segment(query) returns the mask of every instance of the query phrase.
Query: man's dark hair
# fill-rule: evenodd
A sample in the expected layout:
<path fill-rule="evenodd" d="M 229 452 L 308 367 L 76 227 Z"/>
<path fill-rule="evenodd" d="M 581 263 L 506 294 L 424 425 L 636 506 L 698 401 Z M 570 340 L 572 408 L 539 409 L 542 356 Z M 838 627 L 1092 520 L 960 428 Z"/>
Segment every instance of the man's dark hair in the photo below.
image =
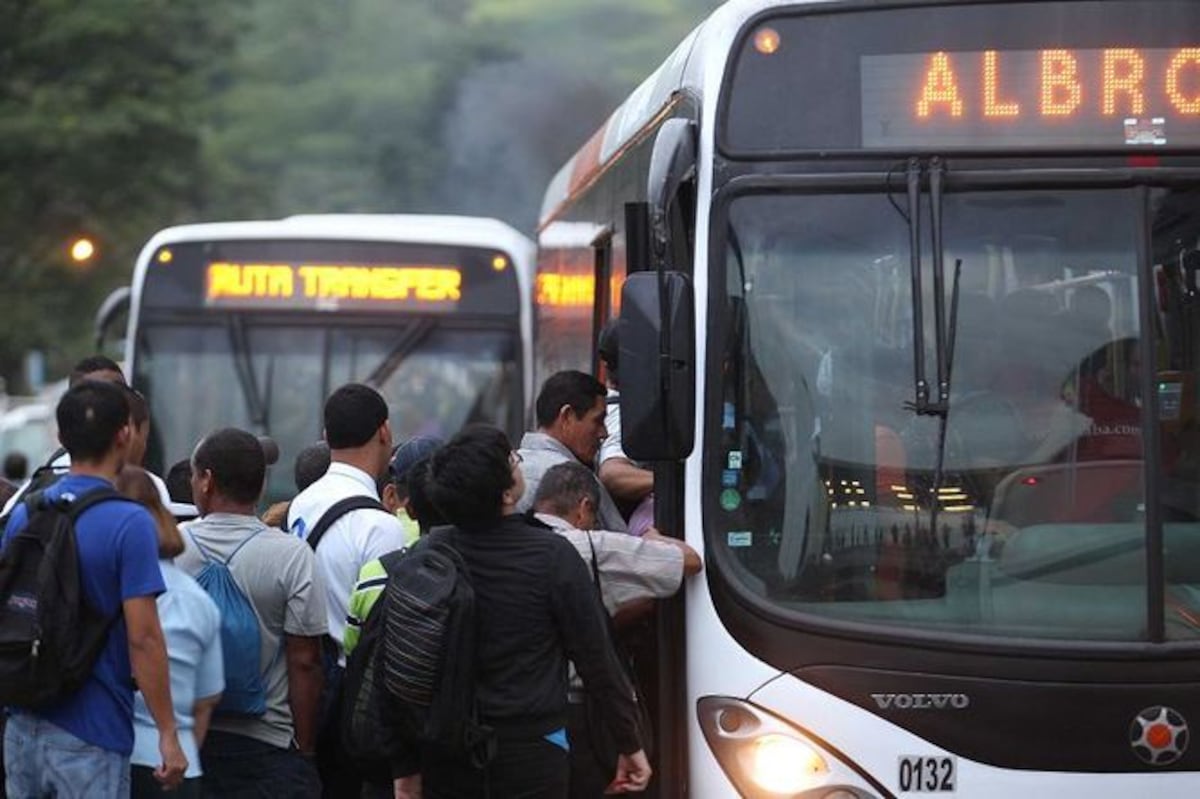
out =
<path fill-rule="evenodd" d="M 618 371 L 619 361 L 619 337 L 618 332 L 619 318 L 612 318 L 603 327 L 598 338 L 597 348 L 599 357 L 604 363 L 608 373 L 615 384 Z"/>
<path fill-rule="evenodd" d="M 382 396 L 374 389 L 366 385 L 351 383 L 338 388 L 327 400 L 324 407 L 325 439 L 332 450 L 356 448 L 368 443 L 389 417 L 388 407 Z"/>
<path fill-rule="evenodd" d="M 85 380 L 68 389 L 57 405 L 56 412 L 60 441 L 74 461 L 95 461 L 106 455 L 112 447 L 120 430 L 129 424 L 130 413 L 126 389 L 120 386 L 102 381 Z"/>
<path fill-rule="evenodd" d="M 504 491 L 514 485 L 511 462 L 512 446 L 504 432 L 489 425 L 476 424 L 467 426 L 431 456 L 424 485 L 431 503 L 449 523 L 465 528 L 482 527 L 500 520 Z"/>
<path fill-rule="evenodd" d="M 172 465 L 166 475 L 164 481 L 167 488 L 168 494 L 173 502 L 187 504 L 194 504 L 194 500 L 191 487 L 191 481 L 192 467 L 189 459 L 184 459 Z"/>
<path fill-rule="evenodd" d="M 410 505 L 422 534 L 434 527 L 446 524 L 447 520 L 433 504 L 429 497 L 426 484 L 429 474 L 431 456 L 427 456 L 419 461 L 409 468 L 404 483 Z"/>
<path fill-rule="evenodd" d="M 76 363 L 69 374 L 68 382 L 69 386 L 73 386 L 87 379 L 89 375 L 99 372 L 112 371 L 122 375 L 122 383 L 124 383 L 123 373 L 119 365 L 109 357 L 99 354 L 86 357 Z"/>
<path fill-rule="evenodd" d="M 577 370 L 565 370 L 553 374 L 544 382 L 536 401 L 536 422 L 541 427 L 550 427 L 557 417 L 560 409 L 565 405 L 569 405 L 577 418 L 581 418 L 594 406 L 597 397 L 602 398 L 606 396 L 606 387 L 593 376 Z"/>
<path fill-rule="evenodd" d="M 257 437 L 248 432 L 235 428 L 225 428 L 209 434 L 201 442 L 193 455 L 193 469 L 198 473 L 211 472 L 217 490 L 222 496 L 239 503 L 256 503 L 262 493 L 266 470 L 266 459 L 262 446 Z"/>
<path fill-rule="evenodd" d="M 595 475 L 590 469 L 575 461 L 568 461 L 556 465 L 547 470 L 542 477 L 533 501 L 533 507 L 538 510 L 561 516 L 571 512 L 583 497 L 589 498 L 595 507 L 599 508 L 600 498 L 600 487 Z"/>
<path fill-rule="evenodd" d="M 28 475 L 28 460 L 27 456 L 20 452 L 10 452 L 5 457 L 3 463 L 3 477 L 12 481 L 23 481 Z"/>
<path fill-rule="evenodd" d="M 135 426 L 140 427 L 146 423 L 149 419 L 149 408 L 145 396 L 135 389 L 131 388 L 126 388 L 130 410 L 130 417 Z"/>
<path fill-rule="evenodd" d="M 296 457 L 294 464 L 294 479 L 297 490 L 302 491 L 322 477 L 328 469 L 331 462 L 330 446 L 324 442 L 318 442 L 301 450 Z"/>

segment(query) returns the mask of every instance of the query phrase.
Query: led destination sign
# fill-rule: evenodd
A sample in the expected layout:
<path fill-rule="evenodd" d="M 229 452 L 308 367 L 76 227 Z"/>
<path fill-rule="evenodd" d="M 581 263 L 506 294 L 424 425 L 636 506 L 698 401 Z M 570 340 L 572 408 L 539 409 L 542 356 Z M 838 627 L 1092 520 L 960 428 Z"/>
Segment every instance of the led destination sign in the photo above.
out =
<path fill-rule="evenodd" d="M 718 109 L 718 149 L 734 158 L 829 157 L 863 151 L 891 155 L 991 150 L 1016 153 L 1123 155 L 1128 152 L 1154 152 L 1170 160 L 1182 149 L 1200 149 L 1200 3 L 1195 0 L 1009 0 L 998 2 L 808 4 L 755 18 L 740 35 Z"/>
<path fill-rule="evenodd" d="M 869 148 L 947 147 L 952 148 L 1008 146 L 1039 147 L 1159 147 L 1172 144 L 1200 144 L 1200 47 L 1162 49 L 1117 47 L 1102 49 L 1052 49 L 1029 51 L 938 52 L 895 55 L 865 55 L 861 57 L 862 146 Z"/>
<path fill-rule="evenodd" d="M 355 265 L 210 262 L 207 266 L 205 304 L 211 307 L 274 307 L 291 308 L 390 303 L 441 304 L 458 302 L 462 296 L 462 276 L 458 268 L 438 265 Z"/>

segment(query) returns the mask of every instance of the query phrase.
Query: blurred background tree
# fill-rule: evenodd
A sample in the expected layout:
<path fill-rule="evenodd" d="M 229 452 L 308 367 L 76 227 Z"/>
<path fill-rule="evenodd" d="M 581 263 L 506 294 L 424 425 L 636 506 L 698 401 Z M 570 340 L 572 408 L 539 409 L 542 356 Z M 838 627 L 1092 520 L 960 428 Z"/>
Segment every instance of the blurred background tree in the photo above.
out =
<path fill-rule="evenodd" d="M 227 0 L 0 0 L 0 287 L 7 302 L 0 320 L 0 373 L 11 391 L 20 390 L 23 354 L 32 349 L 46 351 L 52 375 L 88 350 L 92 316 L 107 291 L 128 281 L 138 249 L 157 230 L 175 223 L 327 212 L 456 212 L 498 216 L 531 235 L 545 184 L 577 146 L 713 7 L 717 0 L 357 0 L 338 4 L 264 0 L 236 4 Z M 95 238 L 98 253 L 85 265 L 72 264 L 66 254 L 72 239 L 83 233 Z"/>
<path fill-rule="evenodd" d="M 22 390 L 21 364 L 28 349 L 45 351 L 51 373 L 62 373 L 70 361 L 87 351 L 92 314 L 109 288 L 129 280 L 131 257 L 150 232 L 183 216 L 194 215 L 204 206 L 200 151 L 201 133 L 207 116 L 204 101 L 234 45 L 232 4 L 217 0 L 0 0 L 0 227 L 0 290 L 5 301 L 0 318 L 0 372 L 10 391 Z M 72 240 L 83 234 L 95 241 L 96 253 L 79 264 L 68 257 Z"/>

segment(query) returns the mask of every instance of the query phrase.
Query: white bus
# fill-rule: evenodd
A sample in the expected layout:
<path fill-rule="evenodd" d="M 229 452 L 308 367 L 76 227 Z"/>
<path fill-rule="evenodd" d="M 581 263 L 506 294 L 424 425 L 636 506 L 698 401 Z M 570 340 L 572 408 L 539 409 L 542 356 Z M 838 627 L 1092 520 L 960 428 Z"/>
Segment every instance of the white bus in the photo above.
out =
<path fill-rule="evenodd" d="M 281 449 L 280 468 L 270 470 L 267 499 L 294 495 L 290 465 L 299 450 L 321 438 L 323 400 L 338 386 L 355 380 L 376 386 L 389 403 L 395 441 L 422 434 L 449 436 L 467 422 L 489 422 L 518 435 L 532 371 L 529 361 L 531 275 L 534 244 L 509 226 L 492 219 L 412 215 L 310 215 L 277 220 L 188 225 L 161 230 L 141 251 L 133 277 L 125 357 L 132 384 L 148 397 L 153 423 L 148 463 L 156 472 L 189 455 L 198 439 L 216 427 L 236 426 L 273 437 Z"/>
<path fill-rule="evenodd" d="M 733 0 L 703 23 L 556 175 L 544 198 L 538 285 L 590 284 L 592 310 L 555 329 L 556 315 L 539 308 L 538 369 L 589 368 L 600 323 L 619 315 L 621 407 L 626 454 L 655 468 L 657 524 L 705 553 L 706 574 L 660 612 L 650 696 L 656 715 L 659 796 L 877 798 L 929 793 L 975 797 L 1192 796 L 1200 785 L 1200 744 L 1189 740 L 1189 724 L 1200 724 L 1200 314 L 1200 4 L 1187 0 L 1079 0 L 1031 2 L 785 2 Z M 577 230 L 593 233 L 574 258 L 561 253 Z M 547 327 L 578 340 L 543 339 Z"/>

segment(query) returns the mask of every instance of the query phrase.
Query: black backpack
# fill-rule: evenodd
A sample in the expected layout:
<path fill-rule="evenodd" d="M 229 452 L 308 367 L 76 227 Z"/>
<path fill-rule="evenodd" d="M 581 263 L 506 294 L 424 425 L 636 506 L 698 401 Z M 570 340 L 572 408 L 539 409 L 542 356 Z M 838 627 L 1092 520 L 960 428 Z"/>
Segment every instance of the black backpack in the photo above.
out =
<path fill-rule="evenodd" d="M 347 659 L 343 684 L 340 737 L 346 753 L 358 766 L 373 776 L 389 777 L 388 763 L 392 750 L 392 730 L 384 715 L 389 701 L 381 677 L 380 641 L 383 635 L 385 602 L 382 591 L 362 624 L 358 642 Z M 407 555 L 407 550 L 397 550 L 380 558 L 385 574 L 384 580 L 390 578 L 400 560 Z"/>
<path fill-rule="evenodd" d="M 423 538 L 394 565 L 381 600 L 383 607 L 378 669 L 390 700 L 388 712 L 400 738 L 457 755 L 464 755 L 477 765 L 484 765 L 495 755 L 494 731 L 480 724 L 476 704 L 476 631 L 475 594 L 466 564 L 454 545 L 455 528 L 440 526 Z"/>
<path fill-rule="evenodd" d="M 83 594 L 74 522 L 82 512 L 99 503 L 113 499 L 131 502 L 111 489 L 100 488 L 76 498 L 68 495 L 52 500 L 39 490 L 24 499 L 29 520 L 23 529 L 11 536 L 0 555 L 0 704 L 36 708 L 68 696 L 79 689 L 91 673 L 119 613 L 109 620 L 88 604 Z"/>

